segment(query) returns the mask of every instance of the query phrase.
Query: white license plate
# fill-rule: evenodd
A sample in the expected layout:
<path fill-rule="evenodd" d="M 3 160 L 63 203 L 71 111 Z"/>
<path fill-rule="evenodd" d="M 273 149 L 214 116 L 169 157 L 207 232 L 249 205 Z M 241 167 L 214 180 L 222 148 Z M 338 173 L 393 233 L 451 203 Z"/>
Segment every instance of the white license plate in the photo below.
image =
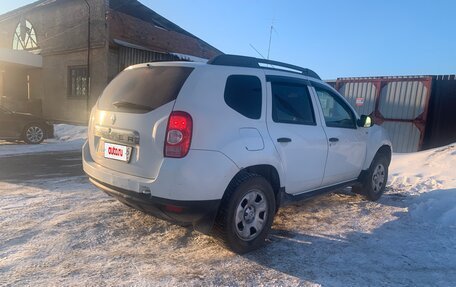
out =
<path fill-rule="evenodd" d="M 132 148 L 130 147 L 125 146 L 116 144 L 108 143 L 104 143 L 104 157 L 106 158 L 113 159 L 126 162 L 129 162 Z"/>

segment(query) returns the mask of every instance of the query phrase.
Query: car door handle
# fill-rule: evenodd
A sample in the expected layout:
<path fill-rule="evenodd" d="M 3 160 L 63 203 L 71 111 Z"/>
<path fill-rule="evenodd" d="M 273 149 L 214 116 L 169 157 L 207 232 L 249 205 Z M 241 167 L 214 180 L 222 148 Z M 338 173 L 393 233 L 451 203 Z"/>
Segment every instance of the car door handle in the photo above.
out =
<path fill-rule="evenodd" d="M 329 138 L 329 142 L 330 142 L 334 143 L 339 141 L 339 139 L 337 138 L 332 137 L 334 138 Z"/>
<path fill-rule="evenodd" d="M 293 141 L 289 138 L 283 137 L 282 138 L 278 138 L 277 141 L 277 142 L 284 143 Z"/>

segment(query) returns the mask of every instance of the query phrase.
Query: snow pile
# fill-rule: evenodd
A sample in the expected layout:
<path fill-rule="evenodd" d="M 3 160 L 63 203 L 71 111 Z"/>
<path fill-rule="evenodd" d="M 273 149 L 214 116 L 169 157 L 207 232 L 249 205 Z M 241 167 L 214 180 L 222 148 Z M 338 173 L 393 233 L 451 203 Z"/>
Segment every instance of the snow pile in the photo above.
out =
<path fill-rule="evenodd" d="M 66 141 L 64 142 L 72 141 L 81 140 L 85 141 L 87 137 L 87 127 L 85 126 L 78 126 L 62 124 L 57 124 L 55 125 L 54 126 L 54 136 L 55 140 L 60 141 Z"/>
<path fill-rule="evenodd" d="M 389 184 L 398 189 L 405 191 L 411 195 L 415 195 L 432 190 L 444 188 L 456 188 L 456 144 L 452 144 L 443 147 L 415 153 L 403 154 L 394 154 L 390 169 Z"/>
<path fill-rule="evenodd" d="M 434 191 L 423 195 L 416 199 L 416 203 L 410 208 L 410 214 L 413 219 L 424 224 L 435 225 L 442 228 L 449 227 L 456 227 L 456 188 L 452 189 Z"/>
<path fill-rule="evenodd" d="M 456 227 L 456 144 L 452 144 L 447 146 L 431 150 L 416 153 L 406 154 L 394 154 L 390 174 L 390 189 L 396 190 L 405 195 L 413 196 L 413 204 L 410 206 L 409 211 L 411 218 L 420 223 L 432 225 L 439 227 Z"/>
<path fill-rule="evenodd" d="M 43 143 L 36 145 L 31 145 L 21 142 L 9 143 L 0 141 L 0 156 L 12 156 L 16 155 L 43 152 L 65 151 L 80 150 L 87 137 L 87 126 L 79 126 L 63 124 L 56 124 L 54 127 L 54 138 L 50 139 L 46 139 Z"/>

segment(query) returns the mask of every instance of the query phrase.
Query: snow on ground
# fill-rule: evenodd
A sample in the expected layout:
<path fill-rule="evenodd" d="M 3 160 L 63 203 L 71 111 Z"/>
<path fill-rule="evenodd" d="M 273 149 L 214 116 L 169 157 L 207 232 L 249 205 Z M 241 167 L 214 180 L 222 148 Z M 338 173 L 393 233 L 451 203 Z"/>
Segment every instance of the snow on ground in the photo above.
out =
<path fill-rule="evenodd" d="M 412 155 L 408 154 L 395 154 L 392 165 L 390 175 L 390 185 L 395 189 L 402 192 L 416 197 L 414 204 L 409 208 L 410 214 L 416 221 L 438 227 L 456 227 L 456 146 L 453 144 L 448 146 L 428 151 L 419 152 Z"/>
<path fill-rule="evenodd" d="M 230 286 L 456 286 L 456 234 L 455 217 L 456 179 L 456 144 L 442 148 L 413 154 L 395 155 L 390 172 L 390 186 L 380 201 L 373 203 L 347 191 L 321 197 L 281 209 L 276 218 L 266 247 L 243 256 L 234 254 L 217 245 L 210 237 L 198 233 L 189 228 L 180 227 L 130 209 L 90 185 L 84 176 L 43 181 L 0 182 L 0 285 L 35 285 L 39 286 L 58 285 L 97 285 L 174 286 L 178 285 L 201 286 L 221 285 Z"/>
<path fill-rule="evenodd" d="M 22 142 L 14 142 L 12 143 L 0 140 L 0 156 L 9 156 L 21 154 L 26 154 L 40 152 L 65 151 L 76 150 L 80 150 L 87 137 L 87 126 L 78 126 L 63 124 L 56 124 L 54 127 L 54 138 L 45 140 L 44 142 L 38 145 L 29 145 Z"/>

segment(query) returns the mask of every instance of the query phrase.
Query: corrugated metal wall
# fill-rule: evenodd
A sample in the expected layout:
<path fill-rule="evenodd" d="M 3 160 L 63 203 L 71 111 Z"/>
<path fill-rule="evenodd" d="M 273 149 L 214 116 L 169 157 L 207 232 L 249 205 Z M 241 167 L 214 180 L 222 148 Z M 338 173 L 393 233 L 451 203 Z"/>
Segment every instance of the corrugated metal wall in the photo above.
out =
<path fill-rule="evenodd" d="M 388 82 L 382 89 L 380 96 L 379 111 L 385 118 L 396 119 L 413 120 L 423 113 L 426 103 L 427 103 L 429 91 L 422 81 L 398 81 Z"/>
<path fill-rule="evenodd" d="M 181 60 L 177 56 L 170 54 L 144 50 L 129 47 L 119 46 L 119 71 L 121 71 L 127 67 L 136 64 L 151 62 L 164 61 L 177 61 Z"/>
<path fill-rule="evenodd" d="M 339 87 L 339 92 L 347 98 L 347 99 L 357 111 L 360 115 L 365 113 L 366 115 L 370 114 L 374 111 L 375 107 L 375 102 L 377 90 L 375 85 L 371 82 L 357 83 L 353 83 L 347 82 L 342 84 L 340 88 Z M 357 99 L 362 99 L 363 103 L 356 103 Z"/>
<path fill-rule="evenodd" d="M 337 79 L 336 88 L 355 108 L 359 114 L 371 115 L 374 119 L 375 123 L 383 126 L 388 132 L 392 141 L 394 152 L 414 152 L 422 149 L 425 131 L 431 88 L 432 82 L 432 78 L 428 76 L 410 77 L 389 77 L 367 78 L 349 78 Z"/>
<path fill-rule="evenodd" d="M 420 130 L 411 122 L 403 122 L 385 121 L 382 125 L 388 133 L 391 139 L 393 147 L 394 152 L 413 152 L 419 150 L 419 146 L 421 134 Z"/>

